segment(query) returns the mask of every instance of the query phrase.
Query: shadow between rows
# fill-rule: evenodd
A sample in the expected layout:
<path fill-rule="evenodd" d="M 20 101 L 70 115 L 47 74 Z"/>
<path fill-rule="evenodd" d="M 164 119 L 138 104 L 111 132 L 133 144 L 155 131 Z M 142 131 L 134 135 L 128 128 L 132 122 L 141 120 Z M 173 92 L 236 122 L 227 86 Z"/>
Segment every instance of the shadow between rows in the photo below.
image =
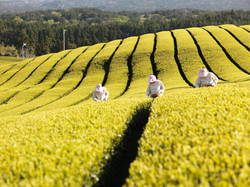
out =
<path fill-rule="evenodd" d="M 127 125 L 127 127 L 121 140 L 114 149 L 114 153 L 106 163 L 100 176 L 98 181 L 92 186 L 97 187 L 115 187 L 122 186 L 125 182 L 129 175 L 129 169 L 131 164 L 136 158 L 138 153 L 139 141 L 144 131 L 146 125 L 148 121 L 150 114 L 150 109 L 152 104 L 151 102 L 143 105 L 133 114 L 132 118 Z"/>

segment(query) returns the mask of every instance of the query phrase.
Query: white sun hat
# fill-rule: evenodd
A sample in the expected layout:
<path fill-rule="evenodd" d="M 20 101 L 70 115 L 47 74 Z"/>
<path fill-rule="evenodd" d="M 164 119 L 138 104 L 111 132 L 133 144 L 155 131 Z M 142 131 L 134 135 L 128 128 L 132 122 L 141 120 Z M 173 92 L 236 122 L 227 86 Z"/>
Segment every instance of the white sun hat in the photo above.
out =
<path fill-rule="evenodd" d="M 155 75 L 150 75 L 149 78 L 149 83 L 152 83 L 156 81 L 157 80 Z"/>
<path fill-rule="evenodd" d="M 99 92 L 102 92 L 103 90 L 103 88 L 101 84 L 97 84 L 96 87 L 96 89 L 95 90 Z"/>
<path fill-rule="evenodd" d="M 201 68 L 199 71 L 198 76 L 201 77 L 206 77 L 208 75 L 208 71 L 204 68 Z"/>

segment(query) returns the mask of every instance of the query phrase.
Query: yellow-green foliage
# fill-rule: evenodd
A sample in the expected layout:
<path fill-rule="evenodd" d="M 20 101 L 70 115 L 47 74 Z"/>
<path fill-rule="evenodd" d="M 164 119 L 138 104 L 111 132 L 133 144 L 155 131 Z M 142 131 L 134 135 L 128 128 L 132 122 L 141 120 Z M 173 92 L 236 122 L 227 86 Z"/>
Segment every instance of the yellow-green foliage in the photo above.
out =
<path fill-rule="evenodd" d="M 186 30 L 182 29 L 176 29 L 178 30 L 174 30 L 173 33 L 176 39 L 177 45 L 178 54 L 178 58 L 181 64 L 182 69 L 186 76 L 189 81 L 194 84 L 197 78 L 197 73 L 201 67 L 204 67 L 204 65 L 198 53 L 197 47 L 196 47 L 194 42 L 192 38 Z"/>
<path fill-rule="evenodd" d="M 23 88 L 28 86 L 32 86 L 38 84 L 48 73 L 56 63 L 64 58 L 71 50 L 68 50 L 53 54 L 50 58 L 37 69 L 35 71 L 32 75 L 32 76 L 27 79 L 20 85 L 16 88 Z"/>
<path fill-rule="evenodd" d="M 234 25 L 228 24 L 226 25 L 221 25 L 219 26 L 225 29 L 230 32 L 246 46 L 248 46 L 249 49 L 250 47 L 250 37 L 249 33 L 241 28 Z"/>
<path fill-rule="evenodd" d="M 84 82 L 84 89 L 82 89 L 81 96 L 82 99 L 88 99 L 92 91 L 95 87 L 97 83 L 100 83 L 101 84 L 105 75 L 104 67 L 106 62 L 110 59 L 110 56 L 114 53 L 116 49 L 119 45 L 121 41 L 122 40 L 116 40 L 108 43 L 106 43 L 106 44 L 102 50 L 97 54 L 91 63 L 90 67 L 87 73 L 87 75 L 83 82 Z"/>
<path fill-rule="evenodd" d="M 0 186 L 92 186 L 98 179 L 107 161 L 114 152 L 114 147 L 121 141 L 126 130 L 135 131 L 128 127 L 133 115 L 138 116 L 142 111 L 149 110 L 149 102 L 153 103 L 152 111 L 142 139 L 139 143 L 139 156 L 132 165 L 127 186 L 166 186 L 167 184 L 187 186 L 249 186 L 249 161 L 250 151 L 249 147 L 250 117 L 249 111 L 250 99 L 250 81 L 238 82 L 244 80 L 250 80 L 250 76 L 244 73 L 233 64 L 213 38 L 203 28 L 190 28 L 189 30 L 196 40 L 208 65 L 221 77 L 235 83 L 224 82 L 213 88 L 202 88 L 198 89 L 190 88 L 182 78 L 177 65 L 181 66 L 188 80 L 193 83 L 197 77 L 197 71 L 204 65 L 194 41 L 189 33 L 184 29 L 172 31 L 178 45 L 175 45 L 171 32 L 166 31 L 154 34 L 148 34 L 84 47 L 7 64 L 0 63 Z M 235 61 L 243 67 L 243 58 L 248 59 L 250 55 L 243 52 L 245 48 L 226 31 L 218 27 L 204 27 L 210 30 L 225 48 Z M 158 77 L 168 86 L 164 96 L 155 100 L 145 99 L 145 94 L 148 83 L 148 77 L 155 69 L 159 71 Z M 111 97 L 107 102 L 94 102 L 88 99 L 96 84 L 105 82 Z M 235 33 L 242 43 L 247 43 L 248 32 L 244 30 L 244 37 L 239 30 Z M 145 123 L 142 119 L 132 120 L 134 126 L 139 127 L 143 124 L 137 124 L 137 120 Z M 175 62 L 175 54 L 178 54 L 179 63 Z M 118 98 L 123 92 L 129 86 L 124 95 Z M 154 57 L 155 64 L 150 64 Z M 227 37 L 229 42 L 224 41 Z M 239 56 L 235 58 L 238 52 Z"/>
<path fill-rule="evenodd" d="M 7 88 L 12 87 L 19 84 L 21 82 L 26 79 L 33 70 L 42 63 L 49 58 L 53 54 L 47 54 L 49 55 L 44 55 L 36 58 L 32 61 L 24 68 L 22 69 L 10 79 L 11 80 L 7 82 L 0 88 Z"/>
<path fill-rule="evenodd" d="M 128 67 L 127 62 L 129 57 L 130 57 L 138 39 L 138 37 L 131 37 L 124 39 L 118 49 L 114 55 L 110 65 L 110 68 L 106 85 L 105 86 L 110 92 L 110 98 L 115 98 L 121 95 L 124 90 L 125 90 L 127 82 L 128 82 Z"/>
<path fill-rule="evenodd" d="M 28 58 L 30 59 L 27 59 L 18 63 L 18 65 L 14 67 L 14 68 L 10 70 L 0 77 L 0 86 L 2 85 L 12 76 L 19 70 L 28 63 L 32 61 L 34 59 Z"/>
<path fill-rule="evenodd" d="M 222 78 L 226 80 L 233 81 L 241 79 L 244 79 L 249 76 L 237 68 L 228 58 L 219 45 L 217 45 L 216 41 L 210 36 L 208 32 L 201 28 L 192 28 L 188 29 L 194 37 L 201 49 L 202 54 L 206 61 L 209 65 L 212 70 Z"/>
<path fill-rule="evenodd" d="M 34 85 L 39 83 L 39 81 L 41 81 L 51 69 L 55 63 L 65 56 L 67 54 L 71 51 L 67 50 L 67 51 L 60 52 L 55 54 L 48 60 L 44 63 L 37 69 L 36 69 L 34 73 L 20 85 L 7 91 L 2 93 L 0 97 L 0 101 L 4 101 L 4 100 L 12 95 L 17 92 L 21 92 L 19 94 L 14 97 L 17 98 L 16 101 L 21 102 L 22 102 L 23 98 L 25 103 L 27 101 L 42 90 L 46 89 L 48 86 L 47 84 L 47 87 L 38 85 L 39 86 L 34 86 Z M 25 89 L 29 88 L 32 87 L 32 89 L 28 90 Z M 32 91 L 35 90 L 35 92 Z"/>
<path fill-rule="evenodd" d="M 154 43 L 154 34 L 146 34 L 141 36 L 140 35 L 140 39 L 132 58 L 132 81 L 128 90 L 125 94 L 126 97 L 145 97 L 145 90 L 146 92 L 148 82 L 147 82 L 149 74 L 153 74 L 152 69 L 152 67 L 150 57 L 153 51 Z"/>
<path fill-rule="evenodd" d="M 58 81 L 65 71 L 70 65 L 86 48 L 84 47 L 82 48 L 78 48 L 74 50 L 73 50 L 55 66 L 53 70 L 43 82 L 29 89 L 24 92 L 20 92 L 18 95 L 18 101 L 24 100 L 26 103 L 19 107 L 14 109 L 10 114 L 14 113 L 17 114 L 32 110 L 34 108 L 36 108 L 48 103 L 53 100 L 58 99 L 56 98 L 60 97 L 74 86 L 80 80 L 80 76 L 76 76 L 78 75 L 73 72 L 74 73 L 69 73 L 65 78 L 58 82 Z M 25 99 L 29 98 L 25 95 L 29 92 L 31 97 L 30 99 L 34 98 L 32 97 L 37 97 L 38 99 L 33 100 L 29 102 Z M 16 103 L 17 98 L 13 97 L 12 102 Z M 39 94 L 43 91 L 42 95 Z M 54 86 L 53 88 L 51 87 Z"/>
<path fill-rule="evenodd" d="M 101 83 L 103 79 L 105 74 L 104 67 L 105 63 L 109 60 L 110 56 L 114 53 L 115 50 L 119 45 L 121 41 L 120 40 L 116 40 L 106 44 L 102 50 L 95 56 L 91 63 L 86 76 L 81 85 L 69 95 L 62 99 L 68 99 L 67 104 L 74 104 L 80 102 L 82 102 L 82 100 L 87 100 L 89 97 L 92 91 L 97 83 Z M 64 105 L 65 107 L 65 103 L 63 103 Z M 64 101 L 59 101 L 62 102 Z"/>
<path fill-rule="evenodd" d="M 15 66 L 16 66 L 15 62 L 14 64 L 7 64 L 0 66 L 0 74 L 1 76 L 5 73 L 9 71 L 9 70 Z"/>
<path fill-rule="evenodd" d="M 165 31 L 157 33 L 156 50 L 154 56 L 155 61 L 157 68 L 159 72 L 158 78 L 163 81 L 166 85 L 167 89 L 169 89 L 177 87 L 183 87 L 187 86 L 186 82 L 183 79 L 178 69 L 174 56 L 175 52 L 174 45 L 174 41 L 169 31 Z M 174 79 L 172 78 L 175 77 Z"/>
<path fill-rule="evenodd" d="M 4 56 L 0 56 L 0 66 L 7 64 L 11 64 L 24 60 L 22 58 L 14 57 Z"/>
<path fill-rule="evenodd" d="M 245 70 L 249 72 L 250 72 L 250 64 L 249 66 L 250 59 L 250 55 L 249 51 L 245 48 L 239 43 L 226 31 L 216 26 L 206 26 L 205 29 L 212 33 L 214 36 L 226 50 L 228 53 L 234 60 L 238 64 Z"/>
<path fill-rule="evenodd" d="M 6 112 L 4 111 L 7 109 L 12 108 L 19 105 L 27 102 L 42 91 L 48 88 L 50 84 L 38 84 L 41 79 L 46 76 L 46 74 L 51 70 L 48 68 L 52 68 L 54 64 L 71 51 L 62 51 L 64 52 L 57 53 L 53 55 L 44 63 L 37 69 L 34 72 L 31 76 L 24 81 L 21 85 L 1 93 L 0 100 L 2 102 L 6 101 L 6 99 L 10 98 L 8 101 L 9 105 L 1 105 L 0 107 L 0 111 Z M 34 85 L 37 84 L 39 85 Z"/>
<path fill-rule="evenodd" d="M 102 48 L 104 44 L 97 44 L 88 48 L 85 53 L 82 54 L 77 61 L 70 69 L 70 71 L 75 72 L 78 74 L 80 74 L 81 78 L 78 83 L 79 83 L 78 87 L 73 90 L 69 93 L 67 94 L 63 97 L 52 103 L 45 106 L 38 110 L 45 110 L 52 109 L 60 107 L 64 107 L 69 106 L 77 102 L 81 99 L 85 97 L 81 94 L 84 92 L 85 88 L 84 76 L 83 71 L 85 71 L 89 62 Z M 94 84 L 93 87 L 95 86 Z"/>
<path fill-rule="evenodd" d="M 245 29 L 250 32 L 250 25 L 241 25 L 243 26 L 239 26 Z"/>
<path fill-rule="evenodd" d="M 131 100 L 117 100 L 115 101 L 99 103 L 90 102 L 83 105 L 71 108 L 50 112 L 39 113 L 31 115 L 1 119 L 0 126 L 1 129 L 0 134 L 0 186 L 51 186 L 90 186 L 96 181 L 107 159 L 111 156 L 113 148 L 121 139 L 129 121 L 132 115 L 138 108 L 143 107 L 144 103 L 149 101 Z"/>
<path fill-rule="evenodd" d="M 214 88 L 188 89 L 182 91 L 181 93 L 176 91 L 156 100 L 153 104 L 149 120 L 140 143 L 138 158 L 133 162 L 130 168 L 126 186 L 231 186 L 250 186 L 249 176 L 250 172 L 249 164 L 250 160 L 250 139 L 249 135 L 250 129 L 250 82 L 242 84 L 229 84 Z"/>

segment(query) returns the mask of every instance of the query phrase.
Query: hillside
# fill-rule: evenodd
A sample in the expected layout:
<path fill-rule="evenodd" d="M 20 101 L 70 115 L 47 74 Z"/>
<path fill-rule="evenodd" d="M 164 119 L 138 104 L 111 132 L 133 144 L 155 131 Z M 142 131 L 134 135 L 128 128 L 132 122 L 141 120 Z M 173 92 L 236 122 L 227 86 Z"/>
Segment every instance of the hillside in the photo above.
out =
<path fill-rule="evenodd" d="M 21 58 L 14 57 L 0 56 L 0 63 L 4 63 L 5 66 L 6 64 L 16 62 L 24 60 Z"/>
<path fill-rule="evenodd" d="M 0 8 L 1 6 L 0 12 L 5 12 L 22 11 L 42 9 L 52 9 L 75 8 L 87 8 L 85 7 L 97 8 L 105 10 L 120 11 L 150 11 L 158 9 L 169 9 L 190 8 L 208 10 L 217 10 L 240 9 L 249 10 L 250 6 L 248 0 L 219 0 L 221 1 L 212 0 L 208 1 L 204 0 L 197 1 L 193 0 L 142 0 L 129 0 L 125 1 L 119 0 L 87 0 L 83 1 L 79 0 L 73 0 L 69 1 L 63 0 L 18 0 L 20 1 L 14 0 L 5 0 L 0 2 Z"/>
<path fill-rule="evenodd" d="M 0 63 L 0 111 L 1 115 L 0 150 L 1 172 L 0 185 L 39 186 L 111 186 L 116 185 L 133 186 L 137 185 L 161 186 L 165 185 L 202 186 L 240 185 L 249 186 L 249 140 L 250 70 L 250 25 L 237 26 L 233 25 L 220 25 L 171 30 L 141 35 L 49 54 L 16 62 Z M 145 97 L 148 74 L 155 74 L 166 86 L 166 91 L 163 97 L 152 100 Z M 197 77 L 197 71 L 204 66 L 219 77 L 219 86 L 196 89 L 194 83 Z M 91 93 L 97 83 L 101 83 L 110 91 L 110 99 L 106 102 L 94 102 L 90 99 Z"/>

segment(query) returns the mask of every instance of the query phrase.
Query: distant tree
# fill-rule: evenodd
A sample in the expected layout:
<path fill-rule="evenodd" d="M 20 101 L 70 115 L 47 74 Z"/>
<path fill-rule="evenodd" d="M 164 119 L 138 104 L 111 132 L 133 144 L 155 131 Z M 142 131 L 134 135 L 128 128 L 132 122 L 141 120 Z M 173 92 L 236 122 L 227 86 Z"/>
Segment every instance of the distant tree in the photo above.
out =
<path fill-rule="evenodd" d="M 250 11 L 235 10 L 223 11 L 205 11 L 189 9 L 163 10 L 143 13 L 133 12 L 111 12 L 94 9 L 85 9 L 75 8 L 77 9 L 59 10 L 45 10 L 33 12 L 27 12 L 20 14 L 10 14 L 0 15 L 0 42 L 7 46 L 13 46 L 19 50 L 25 41 L 28 45 L 31 54 L 33 51 L 35 55 L 40 55 L 59 51 L 63 49 L 62 44 L 62 29 L 67 28 L 66 39 L 66 44 L 67 48 L 77 47 L 94 44 L 100 42 L 105 42 L 126 37 L 167 30 L 197 26 L 214 25 L 229 23 L 239 25 L 250 24 Z"/>

